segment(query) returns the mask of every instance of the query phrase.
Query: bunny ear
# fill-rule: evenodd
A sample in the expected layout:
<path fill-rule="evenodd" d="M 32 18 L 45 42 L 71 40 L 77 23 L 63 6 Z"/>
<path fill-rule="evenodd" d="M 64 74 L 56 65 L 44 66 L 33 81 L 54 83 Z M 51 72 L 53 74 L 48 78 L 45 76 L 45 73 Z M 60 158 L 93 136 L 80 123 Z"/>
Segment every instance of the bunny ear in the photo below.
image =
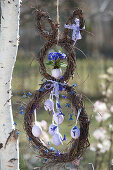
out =
<path fill-rule="evenodd" d="M 40 10 L 36 10 L 35 15 L 36 13 L 36 23 L 37 21 L 36 25 L 42 36 L 48 40 L 51 40 L 52 42 L 52 40 L 57 38 L 58 32 L 58 24 L 55 23 L 49 16 L 46 12 Z M 46 22 L 50 24 L 50 29 L 51 27 L 52 31 L 47 31 L 46 28 L 44 28 L 43 24 L 41 22 L 44 18 Z"/>
<path fill-rule="evenodd" d="M 80 22 L 80 27 L 81 31 L 79 32 L 82 32 L 82 28 L 84 27 L 85 22 L 83 17 L 83 13 L 82 10 L 77 8 L 74 12 L 73 10 L 73 13 L 68 19 L 66 23 L 66 25 L 69 25 L 73 22 L 71 21 L 77 17 L 79 18 Z M 64 38 L 67 39 L 68 37 L 69 30 L 70 29 L 66 28 L 64 30 Z"/>

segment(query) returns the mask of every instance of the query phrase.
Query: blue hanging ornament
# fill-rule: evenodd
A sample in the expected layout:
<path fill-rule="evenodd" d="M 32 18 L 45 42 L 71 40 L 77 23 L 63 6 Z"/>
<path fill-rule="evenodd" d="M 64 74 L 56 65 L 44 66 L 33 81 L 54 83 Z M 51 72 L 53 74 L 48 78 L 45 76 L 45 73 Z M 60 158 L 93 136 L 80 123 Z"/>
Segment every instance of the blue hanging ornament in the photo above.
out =
<path fill-rule="evenodd" d="M 54 104 L 52 100 L 51 99 L 47 99 L 44 104 L 44 107 L 46 111 L 52 111 L 54 107 Z"/>
<path fill-rule="evenodd" d="M 54 133 L 53 140 L 53 144 L 57 146 L 61 145 L 59 144 L 63 144 L 62 141 L 62 137 L 60 133 L 56 133 L 55 135 Z"/>
<path fill-rule="evenodd" d="M 40 123 L 35 122 L 35 124 L 32 128 L 32 133 L 35 137 L 39 137 L 42 133 L 42 129 L 40 125 L 38 124 Z"/>
<path fill-rule="evenodd" d="M 53 124 L 52 123 L 49 127 L 49 134 L 53 136 L 57 131 L 57 126 Z"/>
<path fill-rule="evenodd" d="M 80 129 L 76 126 L 74 126 L 71 130 L 71 137 L 75 139 L 79 138 L 80 134 Z"/>
<path fill-rule="evenodd" d="M 54 120 L 56 124 L 61 124 L 64 120 L 64 116 L 60 114 L 56 113 L 53 115 L 53 120 Z"/>

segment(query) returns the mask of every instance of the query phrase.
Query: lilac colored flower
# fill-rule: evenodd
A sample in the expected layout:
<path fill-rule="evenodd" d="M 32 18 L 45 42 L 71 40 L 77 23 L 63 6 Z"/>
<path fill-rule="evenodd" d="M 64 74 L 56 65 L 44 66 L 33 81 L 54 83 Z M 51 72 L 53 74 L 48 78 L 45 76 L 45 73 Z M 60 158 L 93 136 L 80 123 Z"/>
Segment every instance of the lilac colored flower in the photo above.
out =
<path fill-rule="evenodd" d="M 64 59 L 66 58 L 66 54 L 65 54 L 60 51 L 59 52 L 49 53 L 48 58 L 48 60 L 52 61 L 51 60 Z"/>
<path fill-rule="evenodd" d="M 52 56 L 52 60 L 57 60 L 58 56 L 57 58 L 57 54 L 55 54 Z"/>
<path fill-rule="evenodd" d="M 52 60 L 52 57 L 53 53 L 49 53 L 48 58 L 48 60 Z"/>
<path fill-rule="evenodd" d="M 61 53 L 57 53 L 59 59 L 63 59 L 63 57 Z"/>

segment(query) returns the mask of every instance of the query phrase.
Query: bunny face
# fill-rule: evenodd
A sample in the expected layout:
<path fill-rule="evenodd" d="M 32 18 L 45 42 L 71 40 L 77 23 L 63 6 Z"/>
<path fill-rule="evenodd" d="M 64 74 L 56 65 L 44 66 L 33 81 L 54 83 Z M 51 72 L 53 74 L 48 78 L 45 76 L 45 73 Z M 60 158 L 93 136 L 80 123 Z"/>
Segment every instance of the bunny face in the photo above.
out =
<path fill-rule="evenodd" d="M 42 48 L 39 53 L 36 53 L 36 58 L 40 64 L 40 67 L 42 75 L 47 79 L 52 79 L 50 80 L 56 81 L 55 77 L 53 77 L 48 73 L 47 73 L 45 64 L 44 63 L 44 59 L 46 56 L 49 50 L 53 47 L 57 45 L 61 46 L 66 52 L 66 54 L 68 65 L 64 74 L 62 77 L 62 78 L 57 79 L 57 81 L 62 82 L 66 82 L 70 79 L 69 78 L 73 76 L 75 68 L 76 68 L 76 58 L 75 51 L 73 47 L 74 43 L 75 43 L 68 35 L 68 33 L 69 29 L 67 28 L 64 29 L 64 32 L 60 37 L 58 41 L 58 24 L 53 21 L 46 12 L 40 11 L 42 10 L 37 10 L 36 13 L 36 19 L 37 23 L 36 25 L 38 29 L 41 34 L 47 41 L 45 45 Z M 73 12 L 72 16 L 69 17 L 66 23 L 66 25 L 71 23 L 73 19 L 75 19 L 76 16 L 79 17 L 80 23 L 80 28 L 83 28 L 84 24 L 84 22 L 82 14 L 82 10 L 78 9 Z M 52 31 L 47 31 L 44 27 L 41 22 L 43 19 L 48 20 L 46 21 L 50 24 L 51 30 Z M 76 21 L 77 23 L 77 18 Z"/>

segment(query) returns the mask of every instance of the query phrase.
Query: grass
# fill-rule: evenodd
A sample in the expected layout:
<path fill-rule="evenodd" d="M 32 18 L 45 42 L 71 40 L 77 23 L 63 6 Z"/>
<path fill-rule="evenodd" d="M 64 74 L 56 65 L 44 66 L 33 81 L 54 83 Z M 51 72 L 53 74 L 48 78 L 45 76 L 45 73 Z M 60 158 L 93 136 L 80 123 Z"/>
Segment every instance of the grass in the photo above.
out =
<path fill-rule="evenodd" d="M 18 102 L 23 99 L 22 98 L 23 93 L 27 91 L 34 93 L 34 91 L 40 88 L 41 79 L 43 78 L 40 74 L 39 69 L 39 65 L 35 60 L 32 62 L 33 55 L 32 53 L 26 54 L 23 51 L 19 52 L 17 60 L 15 66 L 13 76 L 12 86 L 13 94 L 12 100 L 13 106 L 14 120 L 18 123 L 17 127 L 20 131 L 20 139 L 19 137 L 20 143 L 20 169 L 22 170 L 26 170 L 30 168 L 26 166 L 29 164 L 24 160 L 23 154 L 28 153 L 32 155 L 32 151 L 29 148 L 29 144 L 24 130 L 23 129 L 23 115 L 19 115 L 19 106 Z M 76 82 L 77 84 L 76 90 L 80 93 L 82 93 L 90 98 L 92 102 L 93 102 L 101 97 L 101 92 L 100 81 L 98 77 L 101 74 L 105 73 L 105 70 L 110 66 L 112 66 L 112 61 L 109 59 L 105 59 L 107 60 L 100 58 L 102 59 L 87 59 L 89 60 L 81 59 L 83 60 L 77 59 L 77 68 L 75 71 L 74 79 L 69 81 L 70 86 Z M 69 142 L 70 136 L 70 131 L 72 127 L 73 122 L 68 122 L 70 110 L 68 113 L 65 107 L 64 111 L 66 115 L 65 119 L 66 119 L 61 126 L 60 130 L 62 134 L 66 134 L 67 139 Z M 94 153 L 88 150 L 82 162 L 83 166 L 86 167 L 89 162 L 94 162 Z M 40 121 L 44 119 L 45 120 L 50 124 L 51 120 L 51 116 L 48 116 L 48 114 L 42 107 L 38 115 L 38 120 Z M 90 125 L 90 142 L 94 142 L 94 138 L 92 136 L 92 132 L 96 129 L 98 124 L 95 120 L 94 118 L 93 118 Z M 87 100 L 89 99 L 85 100 L 85 104 L 89 117 L 94 114 L 92 108 L 92 104 Z M 29 100 L 24 99 L 27 104 Z M 65 104 L 63 103 L 65 99 L 61 102 L 63 106 Z M 107 170 L 106 169 L 105 165 L 103 170 Z M 62 147 L 58 148 L 62 150 Z M 66 142 L 64 146 L 66 147 Z M 38 165 L 38 163 L 35 164 Z"/>

